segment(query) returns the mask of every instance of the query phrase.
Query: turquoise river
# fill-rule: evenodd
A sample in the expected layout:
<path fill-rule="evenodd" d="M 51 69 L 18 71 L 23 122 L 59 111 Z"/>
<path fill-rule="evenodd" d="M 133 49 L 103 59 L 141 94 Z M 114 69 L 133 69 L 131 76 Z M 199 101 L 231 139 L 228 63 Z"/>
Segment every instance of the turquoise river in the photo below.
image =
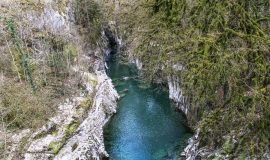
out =
<path fill-rule="evenodd" d="M 118 110 L 109 123 L 105 126 L 104 133 L 106 150 L 108 151 L 111 160 L 173 160 L 177 158 L 183 150 L 187 142 L 187 139 L 192 135 L 188 128 L 185 125 L 185 118 L 182 113 L 177 112 L 174 106 L 170 102 L 168 92 L 160 87 L 156 86 L 148 86 L 138 78 L 136 70 L 134 66 L 120 63 L 112 59 L 108 64 L 109 68 L 106 73 L 111 77 L 118 92 L 122 97 L 118 102 Z"/>

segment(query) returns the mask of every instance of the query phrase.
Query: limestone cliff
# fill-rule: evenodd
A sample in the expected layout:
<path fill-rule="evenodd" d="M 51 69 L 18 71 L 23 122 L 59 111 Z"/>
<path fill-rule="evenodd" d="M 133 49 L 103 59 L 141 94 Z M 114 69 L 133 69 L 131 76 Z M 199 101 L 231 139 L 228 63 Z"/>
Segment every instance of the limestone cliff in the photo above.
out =
<path fill-rule="evenodd" d="M 114 17 L 110 17 L 117 21 L 124 52 L 122 54 L 141 69 L 143 77 L 151 82 L 157 82 L 163 85 L 168 84 L 169 96 L 186 115 L 189 122 L 196 132 L 185 151 L 186 157 L 190 159 L 197 157 L 204 159 L 269 159 L 269 107 L 269 53 L 265 49 L 269 50 L 269 20 L 267 16 L 269 12 L 269 1 L 265 0 L 255 1 L 205 1 L 181 0 L 177 1 L 171 0 L 139 0 L 135 1 L 125 0 L 117 0 L 107 5 L 113 12 Z"/>
<path fill-rule="evenodd" d="M 118 95 L 110 79 L 105 72 L 104 52 L 109 43 L 104 33 L 101 28 L 101 37 L 95 41 L 92 46 L 84 33 L 86 28 L 76 21 L 74 8 L 77 1 L 69 0 L 49 0 L 33 1 L 9 0 L 0 2 L 0 7 L 1 31 L 6 38 L 6 42 L 1 43 L 1 50 L 8 55 L 10 50 L 11 55 L 15 55 L 11 47 L 13 46 L 9 40 L 15 39 L 15 47 L 20 51 L 18 54 L 31 56 L 31 61 L 38 65 L 42 62 L 46 62 L 48 58 L 60 58 L 68 55 L 66 59 L 55 63 L 63 63 L 65 66 L 54 64 L 50 65 L 57 71 L 65 67 L 67 77 L 64 83 L 69 86 L 73 86 L 74 93 L 69 94 L 67 98 L 58 104 L 52 117 L 48 115 L 46 124 L 42 127 L 36 130 L 32 128 L 21 130 L 14 130 L 15 134 L 8 130 L 1 129 L 0 135 L 1 145 L 4 145 L 3 159 L 25 159 L 29 160 L 66 159 L 101 159 L 108 156 L 105 150 L 103 139 L 103 127 L 109 119 L 116 111 Z M 35 75 L 39 70 L 33 70 L 31 77 L 38 77 L 32 81 L 37 82 L 39 74 Z M 12 32 L 10 38 L 9 33 L 9 27 Z M 38 89 L 38 84 L 35 83 L 34 87 Z M 58 78 L 56 72 L 54 77 Z M 16 66 L 20 67 L 19 62 Z M 25 51 L 29 51 L 27 55 Z M 22 77 L 21 81 L 25 81 Z"/>

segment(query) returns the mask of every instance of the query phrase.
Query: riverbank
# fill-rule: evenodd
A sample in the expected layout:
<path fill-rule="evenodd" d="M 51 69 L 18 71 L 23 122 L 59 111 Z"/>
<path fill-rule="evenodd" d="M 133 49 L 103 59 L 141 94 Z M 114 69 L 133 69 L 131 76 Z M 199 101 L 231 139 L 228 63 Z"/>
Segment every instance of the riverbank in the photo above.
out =
<path fill-rule="evenodd" d="M 0 99 L 0 110 L 4 117 L 2 117 L 0 135 L 0 159 L 25 159 L 32 160 L 37 159 L 41 160 L 56 159 L 101 159 L 108 156 L 103 143 L 103 127 L 106 123 L 112 114 L 116 112 L 116 102 L 119 97 L 110 79 L 105 72 L 104 54 L 109 42 L 100 24 L 92 21 L 85 21 L 85 18 L 98 20 L 101 17 L 97 7 L 90 11 L 85 9 L 85 7 L 93 7 L 96 1 L 86 1 L 90 3 L 79 4 L 72 0 L 62 1 L 63 0 L 55 1 L 47 0 L 35 2 L 29 1 L 14 0 L 0 2 L 1 6 L 0 22 L 1 32 L 4 36 L 1 39 L 1 50 L 3 54 L 3 59 L 1 59 L 1 80 L 6 81 L 13 81 L 13 86 L 21 85 L 27 88 L 27 94 L 16 104 L 14 112 L 9 112 L 13 104 L 15 105 L 16 101 L 7 101 L 5 95 L 15 96 L 16 100 L 22 98 L 16 91 L 20 92 L 19 88 L 8 90 L 1 90 Z M 52 103 L 48 105 L 38 100 L 38 103 L 24 103 L 32 99 L 38 98 L 41 97 Z M 36 122 L 40 117 L 43 120 L 34 128 L 32 124 Z M 89 28 L 98 27 L 89 34 Z M 85 16 L 89 13 L 95 13 L 98 15 Z M 61 90 L 63 85 L 65 90 Z M 47 92 L 58 94 L 48 94 Z"/>

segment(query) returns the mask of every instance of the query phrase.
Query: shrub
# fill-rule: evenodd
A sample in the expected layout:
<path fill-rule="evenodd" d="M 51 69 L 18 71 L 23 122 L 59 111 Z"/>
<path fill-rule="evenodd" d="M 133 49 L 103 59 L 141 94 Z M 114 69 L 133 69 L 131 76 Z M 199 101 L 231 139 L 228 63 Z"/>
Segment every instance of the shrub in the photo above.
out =
<path fill-rule="evenodd" d="M 87 41 L 90 42 L 91 45 L 95 46 L 100 38 L 101 34 L 102 14 L 100 8 L 100 6 L 93 0 L 75 0 L 74 6 L 74 10 L 75 20 L 76 24 L 80 25 L 85 31 L 83 33 L 84 36 Z"/>
<path fill-rule="evenodd" d="M 0 88 L 0 114 L 8 128 L 14 128 L 12 129 L 21 128 L 35 128 L 39 127 L 44 124 L 47 119 L 54 111 L 53 107 L 49 107 L 50 103 L 50 99 L 45 95 L 49 94 L 45 92 L 39 92 L 35 95 L 33 95 L 31 89 L 23 83 L 17 83 L 12 80 L 7 80 L 7 78 Z"/>

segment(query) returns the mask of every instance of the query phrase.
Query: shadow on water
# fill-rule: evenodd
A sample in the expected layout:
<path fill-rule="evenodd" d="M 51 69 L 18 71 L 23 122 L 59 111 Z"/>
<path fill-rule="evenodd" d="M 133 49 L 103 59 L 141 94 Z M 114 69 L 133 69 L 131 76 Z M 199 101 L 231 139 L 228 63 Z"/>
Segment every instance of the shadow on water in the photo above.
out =
<path fill-rule="evenodd" d="M 170 103 L 168 92 L 159 89 L 155 86 L 149 86 L 139 80 L 136 68 L 134 65 L 121 64 L 117 60 L 116 55 L 113 55 L 108 62 L 108 68 L 107 73 L 111 78 L 118 92 L 122 98 L 118 102 L 118 111 L 112 118 L 110 122 L 106 125 L 104 129 L 105 145 L 106 149 L 110 155 L 110 159 L 115 160 L 172 160 L 177 158 L 186 145 L 187 140 L 192 134 L 189 129 L 185 125 L 185 117 L 182 113 L 176 112 L 174 107 Z"/>

